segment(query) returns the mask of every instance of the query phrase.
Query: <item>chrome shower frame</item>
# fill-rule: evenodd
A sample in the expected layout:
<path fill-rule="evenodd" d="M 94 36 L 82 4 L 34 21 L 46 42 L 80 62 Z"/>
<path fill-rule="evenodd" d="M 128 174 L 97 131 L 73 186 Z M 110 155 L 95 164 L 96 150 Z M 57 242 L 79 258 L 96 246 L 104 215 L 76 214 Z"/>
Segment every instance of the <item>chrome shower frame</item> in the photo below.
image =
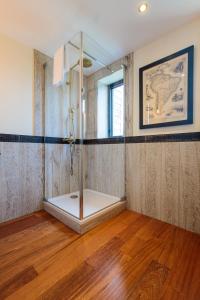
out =
<path fill-rule="evenodd" d="M 80 35 L 80 58 L 79 62 L 80 66 L 79 77 L 79 124 L 80 124 L 79 128 L 80 148 L 80 158 L 79 156 L 80 162 L 80 169 L 79 178 L 80 198 L 80 212 L 79 219 L 82 220 L 83 220 L 83 141 L 84 129 L 83 106 L 83 53 L 83 32 L 81 32 Z"/>

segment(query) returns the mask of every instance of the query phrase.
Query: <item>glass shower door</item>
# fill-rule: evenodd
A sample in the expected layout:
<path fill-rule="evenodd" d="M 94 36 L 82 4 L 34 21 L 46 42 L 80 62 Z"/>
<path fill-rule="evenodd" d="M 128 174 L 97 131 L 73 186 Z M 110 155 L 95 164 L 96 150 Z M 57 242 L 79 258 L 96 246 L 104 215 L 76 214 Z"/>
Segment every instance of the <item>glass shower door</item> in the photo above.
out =
<path fill-rule="evenodd" d="M 81 50 L 80 46 L 81 40 L 81 35 L 79 34 L 71 41 L 65 45 L 65 73 L 63 82 L 58 86 L 53 85 L 53 59 L 49 59 L 45 66 L 45 153 L 45 199 L 54 206 L 68 213 L 77 218 L 81 217 L 80 200 L 82 193 L 82 148 L 81 119 L 82 115 L 81 100 L 81 87 L 82 83 L 81 66 Z"/>
<path fill-rule="evenodd" d="M 83 148 L 84 157 L 83 174 L 83 181 L 84 187 L 83 192 L 84 214 L 84 218 L 97 214 L 104 211 L 119 202 L 125 199 L 125 108 L 125 104 L 124 85 L 125 87 L 123 60 L 112 63 L 113 59 L 98 43 L 84 34 L 83 37 L 83 56 L 90 60 L 87 68 L 83 67 L 83 92 L 84 90 L 83 100 L 84 145 Z"/>

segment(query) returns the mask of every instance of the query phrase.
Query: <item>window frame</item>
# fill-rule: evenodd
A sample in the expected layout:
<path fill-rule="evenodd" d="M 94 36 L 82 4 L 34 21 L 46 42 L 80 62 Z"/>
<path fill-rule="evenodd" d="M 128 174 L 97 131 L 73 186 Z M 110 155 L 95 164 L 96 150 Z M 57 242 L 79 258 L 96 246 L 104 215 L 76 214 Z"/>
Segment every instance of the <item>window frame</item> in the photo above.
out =
<path fill-rule="evenodd" d="M 113 136 L 113 91 L 114 89 L 123 85 L 124 85 L 124 81 L 125 80 L 121 79 L 109 85 L 108 86 L 108 136 L 111 137 L 116 137 L 118 136 Z"/>

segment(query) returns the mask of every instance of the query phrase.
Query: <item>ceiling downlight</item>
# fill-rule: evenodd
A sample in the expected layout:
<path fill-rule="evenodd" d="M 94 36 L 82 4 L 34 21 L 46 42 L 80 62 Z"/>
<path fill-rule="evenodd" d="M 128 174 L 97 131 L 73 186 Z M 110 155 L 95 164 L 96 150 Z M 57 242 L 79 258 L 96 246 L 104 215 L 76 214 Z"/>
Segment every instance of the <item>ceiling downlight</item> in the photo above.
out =
<path fill-rule="evenodd" d="M 149 10 L 149 3 L 145 1 L 140 3 L 139 2 L 138 9 L 138 13 L 142 15 L 146 14 Z"/>

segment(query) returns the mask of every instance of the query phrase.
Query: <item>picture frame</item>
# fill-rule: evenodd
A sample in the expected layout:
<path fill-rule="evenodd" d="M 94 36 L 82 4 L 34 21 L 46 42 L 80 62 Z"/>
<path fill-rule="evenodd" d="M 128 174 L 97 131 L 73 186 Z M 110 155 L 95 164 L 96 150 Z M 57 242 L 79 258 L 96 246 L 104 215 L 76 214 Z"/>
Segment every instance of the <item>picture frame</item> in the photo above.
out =
<path fill-rule="evenodd" d="M 193 45 L 145 66 L 139 69 L 139 102 L 140 124 L 140 129 L 173 126 L 189 124 L 193 124 L 193 81 L 194 59 L 194 47 Z"/>

